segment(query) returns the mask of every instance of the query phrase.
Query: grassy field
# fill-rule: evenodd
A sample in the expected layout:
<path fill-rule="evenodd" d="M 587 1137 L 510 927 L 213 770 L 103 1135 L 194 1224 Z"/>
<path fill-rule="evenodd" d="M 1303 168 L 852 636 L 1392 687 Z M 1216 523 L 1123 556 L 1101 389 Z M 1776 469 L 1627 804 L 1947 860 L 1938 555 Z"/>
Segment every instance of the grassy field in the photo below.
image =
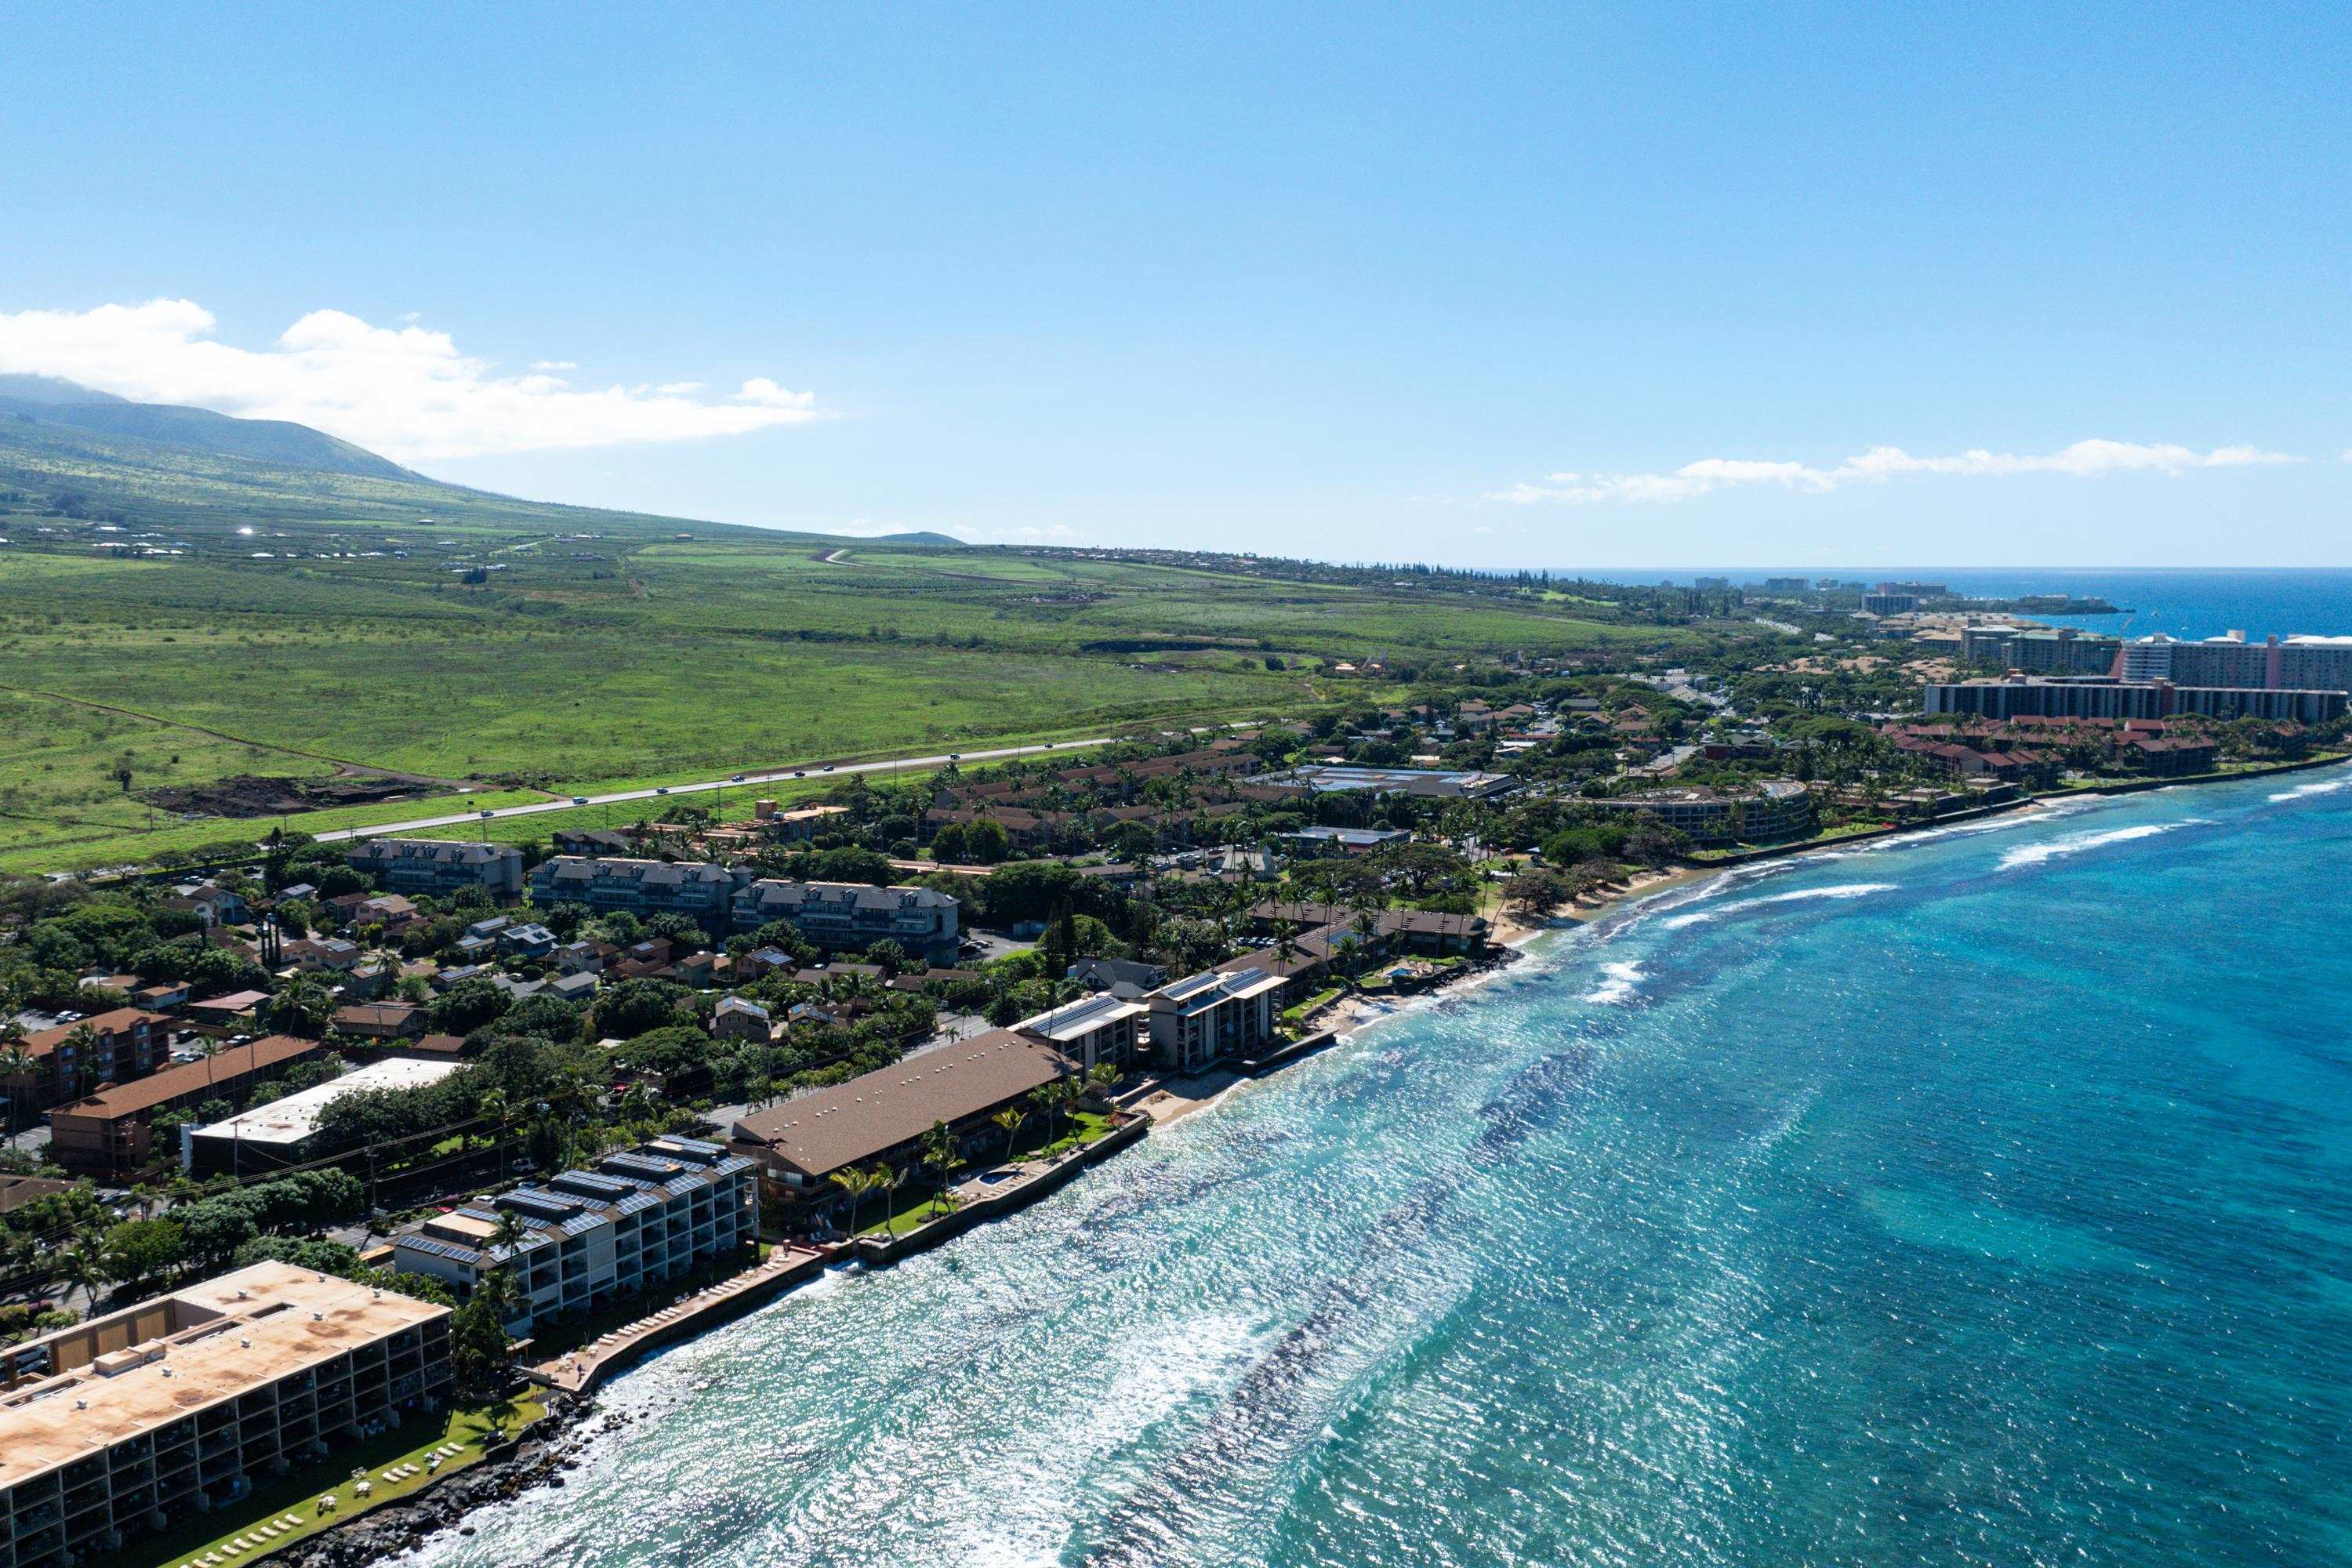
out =
<path fill-rule="evenodd" d="M 52 452 L 0 433 L 0 870 L 29 871 L 111 863 L 273 826 L 252 817 L 190 824 L 150 808 L 148 792 L 242 773 L 309 780 L 365 768 L 415 775 L 437 797 L 476 787 L 505 800 L 698 779 L 734 771 L 1316 710 L 1344 700 L 1394 700 L 1399 688 L 1336 678 L 1328 665 L 1376 657 L 1439 671 L 1465 658 L 1576 652 L 1672 656 L 1700 634 L 1627 618 L 1609 601 L 1398 580 L 1293 581 L 1234 557 L 1208 566 L 1158 558 L 862 542 L 516 502 L 423 483 L 271 469 L 194 453 L 176 459 L 138 442 Z M 38 485 L 89 485 L 118 521 L 55 516 Z M 288 820 L 310 830 L 428 815 L 412 801 Z"/>

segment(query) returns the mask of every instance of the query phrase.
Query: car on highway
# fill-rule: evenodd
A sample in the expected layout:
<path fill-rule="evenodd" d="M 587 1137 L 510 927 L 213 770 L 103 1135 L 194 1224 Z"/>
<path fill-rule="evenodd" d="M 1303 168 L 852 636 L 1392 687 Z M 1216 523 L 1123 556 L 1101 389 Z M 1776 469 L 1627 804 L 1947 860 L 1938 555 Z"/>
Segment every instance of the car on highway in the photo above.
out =
<path fill-rule="evenodd" d="M 589 798 L 584 795 L 576 795 L 572 798 L 572 804 L 575 805 L 584 805 L 589 804 Z"/>
<path fill-rule="evenodd" d="M 670 793 L 669 786 L 656 786 L 656 795 L 665 796 Z"/>
<path fill-rule="evenodd" d="M 484 808 L 479 810 L 478 814 L 480 818 L 486 820 L 493 818 L 496 815 L 495 809 Z"/>
<path fill-rule="evenodd" d="M 741 784 L 747 779 L 745 773 L 739 773 L 730 776 L 730 782 Z"/>
<path fill-rule="evenodd" d="M 795 778 L 801 778 L 805 777 L 805 770 L 795 770 L 792 775 Z"/>
<path fill-rule="evenodd" d="M 835 771 L 835 764 L 827 763 L 823 765 L 821 771 L 827 773 Z"/>

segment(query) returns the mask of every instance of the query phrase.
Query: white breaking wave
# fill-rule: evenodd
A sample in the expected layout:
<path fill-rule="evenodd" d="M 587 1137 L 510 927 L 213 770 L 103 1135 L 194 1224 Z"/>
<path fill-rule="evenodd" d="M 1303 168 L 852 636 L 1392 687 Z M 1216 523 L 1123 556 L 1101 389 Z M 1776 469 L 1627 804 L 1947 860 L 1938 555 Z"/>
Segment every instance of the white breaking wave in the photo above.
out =
<path fill-rule="evenodd" d="M 1851 900 L 1893 889 L 1897 884 L 1880 882 L 1861 882 L 1796 890 L 1761 898 L 1737 901 L 1716 908 L 1675 916 L 1662 922 L 1664 929 L 1676 930 L 1701 923 L 1740 911 L 1774 905 L 1823 900 Z"/>
<path fill-rule="evenodd" d="M 2150 824 L 2065 837 L 2044 843 L 2018 847 L 2004 853 L 1996 868 L 2006 870 L 2043 864 L 2049 860 L 2113 845 L 2155 837 L 2204 821 L 2194 818 L 2174 823 Z"/>
<path fill-rule="evenodd" d="M 1622 1002 L 1633 995 L 1646 977 L 1635 962 L 1622 962 L 1603 965 L 1602 973 L 1606 978 L 1601 984 L 1583 997 L 1586 1002 L 1601 1004 L 1614 1004 Z"/>
<path fill-rule="evenodd" d="M 2352 786 L 2352 773 L 2324 780 L 2308 783 L 2277 793 L 2271 794 L 2268 798 L 2271 802 L 2277 803 L 2332 794 Z"/>

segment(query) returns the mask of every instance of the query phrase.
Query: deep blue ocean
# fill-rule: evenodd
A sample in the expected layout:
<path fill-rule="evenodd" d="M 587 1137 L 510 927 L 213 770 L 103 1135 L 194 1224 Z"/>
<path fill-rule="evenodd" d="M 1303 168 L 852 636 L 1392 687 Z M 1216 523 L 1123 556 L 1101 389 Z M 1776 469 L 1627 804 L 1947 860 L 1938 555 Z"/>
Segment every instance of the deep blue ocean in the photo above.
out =
<path fill-rule="evenodd" d="M 1687 584 L 1696 576 L 1728 576 L 1735 584 L 1759 583 L 1769 576 L 1834 577 L 1842 581 L 1937 581 L 1973 597 L 2009 597 L 2032 594 L 2070 594 L 2078 597 L 2098 596 L 2131 613 L 2091 617 L 2039 617 L 2116 635 L 2137 637 L 2158 633 L 2197 639 L 2242 629 L 2257 640 L 2268 634 L 2352 635 L 2352 570 L 2066 569 L 1834 568 L 1597 570 L 1588 574 L 1601 581 L 1643 584 L 1669 581 Z"/>
<path fill-rule="evenodd" d="M 2211 1568 L 2352 1561 L 2352 768 L 2068 805 L 1715 878 L 1538 941 L 1528 959 L 1483 985 L 1399 1013 L 1284 1075 L 1245 1086 L 1034 1207 L 890 1271 L 837 1275 L 623 1376 L 605 1397 L 634 1424 L 596 1442 L 565 1490 L 532 1492 L 425 1550 L 431 1564 L 871 1565 L 890 1568 L 1090 1563 L 1306 1568 L 1962 1564 Z"/>

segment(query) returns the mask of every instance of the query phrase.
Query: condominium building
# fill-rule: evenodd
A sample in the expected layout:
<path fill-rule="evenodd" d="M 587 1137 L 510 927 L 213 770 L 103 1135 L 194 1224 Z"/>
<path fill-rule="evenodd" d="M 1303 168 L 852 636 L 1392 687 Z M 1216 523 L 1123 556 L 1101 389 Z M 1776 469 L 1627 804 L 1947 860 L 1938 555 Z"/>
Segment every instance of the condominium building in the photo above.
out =
<path fill-rule="evenodd" d="M 1964 657 L 1969 664 L 1990 664 L 2034 674 L 2111 674 L 2124 644 L 2117 638 L 2084 633 L 2071 628 L 2026 628 L 1999 626 L 1966 627 L 1961 633 Z"/>
<path fill-rule="evenodd" d="M 837 1212 L 842 1192 L 830 1176 L 852 1166 L 884 1165 L 906 1172 L 919 1164 L 928 1135 L 943 1123 L 959 1145 L 1003 1150 L 1003 1133 L 989 1124 L 991 1117 L 1008 1108 L 1025 1109 L 1036 1089 L 1077 1074 L 1078 1064 L 1052 1046 L 1014 1030 L 996 1029 L 909 1058 L 835 1086 L 812 1089 L 735 1121 L 731 1146 L 758 1163 L 770 1194 L 805 1219 Z"/>
<path fill-rule="evenodd" d="M 447 1308 L 273 1261 L 257 1264 L 0 1351 L 0 1568 L 55 1568 L 121 1549 L 132 1539 L 232 1502 L 294 1467 L 344 1463 L 361 1440 L 437 1405 L 453 1384 Z"/>
<path fill-rule="evenodd" d="M 1016 1033 L 1052 1042 L 1058 1050 L 1089 1073 L 1097 1064 L 1108 1063 L 1125 1072 L 1136 1060 L 1144 1026 L 1152 1010 L 1145 1003 L 1105 992 L 1073 1002 L 1013 1025 Z"/>
<path fill-rule="evenodd" d="M 266 1073 L 315 1057 L 325 1049 L 323 1042 L 274 1034 L 246 1045 L 227 1047 L 200 1060 L 179 1063 L 51 1110 L 51 1158 L 73 1172 L 104 1181 L 130 1180 L 159 1161 L 176 1163 L 180 1151 L 169 1143 L 160 1151 L 152 1146 L 152 1129 L 156 1117 L 215 1100 L 235 1102 Z"/>
<path fill-rule="evenodd" d="M 1255 781 L 1265 788 L 1304 794 L 1364 792 L 1379 795 L 1400 794 L 1422 798 L 1492 800 L 1516 793 L 1519 783 L 1509 775 L 1471 771 L 1316 763 L 1300 766 Z"/>
<path fill-rule="evenodd" d="M 2352 637 L 2272 636 L 2254 643 L 2235 633 L 2224 637 L 2189 641 L 2158 635 L 2123 643 L 2120 675 L 2126 681 L 2168 681 L 2185 687 L 2336 691 L 2352 691 Z"/>
<path fill-rule="evenodd" d="M 757 1234 L 754 1169 L 751 1161 L 714 1142 L 667 1136 L 599 1160 L 593 1168 L 567 1171 L 541 1184 L 515 1188 L 485 1204 L 470 1204 L 434 1217 L 395 1238 L 394 1268 L 401 1272 L 431 1275 L 469 1296 L 486 1272 L 511 1267 L 518 1289 L 517 1315 L 507 1326 L 517 1334 L 530 1333 L 537 1321 L 582 1314 L 688 1272 L 698 1264 L 747 1247 Z M 501 1212 L 513 1214 L 528 1232 L 515 1247 L 494 1244 Z"/>
<path fill-rule="evenodd" d="M 45 1109 L 88 1095 L 101 1086 L 126 1083 L 152 1073 L 168 1058 L 171 1020 L 163 1015 L 127 1006 L 32 1032 L 22 1037 L 22 1049 L 33 1059 L 31 1070 L 0 1083 L 13 1101 L 31 1110 Z"/>
<path fill-rule="evenodd" d="M 1220 1059 L 1263 1047 L 1274 1040 L 1280 997 L 1287 979 L 1283 974 L 1253 970 L 1207 971 L 1171 983 L 1148 994 L 1150 1040 L 1157 1061 L 1181 1073 L 1199 1072 Z"/>
<path fill-rule="evenodd" d="M 1770 841 L 1800 837 L 1813 830 L 1814 812 L 1811 794 L 1802 783 L 1786 780 L 1764 781 L 1752 791 L 1727 792 L 1699 785 L 1662 789 L 1585 802 L 1588 806 L 1611 815 L 1651 815 L 1698 845 Z"/>
<path fill-rule="evenodd" d="M 532 902 L 542 910 L 562 902 L 583 905 L 600 914 L 617 910 L 645 916 L 667 913 L 682 914 L 710 929 L 725 925 L 732 898 L 751 874 L 710 862 L 667 862 L 656 859 L 556 856 L 542 863 L 530 873 Z"/>
<path fill-rule="evenodd" d="M 954 896 L 919 887 L 770 879 L 751 881 L 733 895 L 732 920 L 737 931 L 750 931 L 773 921 L 785 921 L 811 943 L 828 951 L 859 951 L 887 938 L 934 965 L 952 965 L 961 947 L 960 902 Z"/>
<path fill-rule="evenodd" d="M 348 862 L 355 869 L 377 879 L 382 886 L 394 893 L 446 895 L 479 887 L 502 901 L 519 898 L 522 888 L 521 853 L 514 847 L 466 841 L 385 838 L 367 841 L 349 853 Z"/>
<path fill-rule="evenodd" d="M 2347 700 L 2345 690 L 2179 686 L 2167 681 L 2119 681 L 2107 678 L 2019 679 L 1928 684 L 1923 689 L 1922 706 L 1926 713 L 1971 715 L 2000 721 L 2029 716 L 2125 720 L 2152 720 L 2191 715 L 2227 720 L 2248 718 L 2310 723 L 2325 722 L 2344 715 Z"/>

